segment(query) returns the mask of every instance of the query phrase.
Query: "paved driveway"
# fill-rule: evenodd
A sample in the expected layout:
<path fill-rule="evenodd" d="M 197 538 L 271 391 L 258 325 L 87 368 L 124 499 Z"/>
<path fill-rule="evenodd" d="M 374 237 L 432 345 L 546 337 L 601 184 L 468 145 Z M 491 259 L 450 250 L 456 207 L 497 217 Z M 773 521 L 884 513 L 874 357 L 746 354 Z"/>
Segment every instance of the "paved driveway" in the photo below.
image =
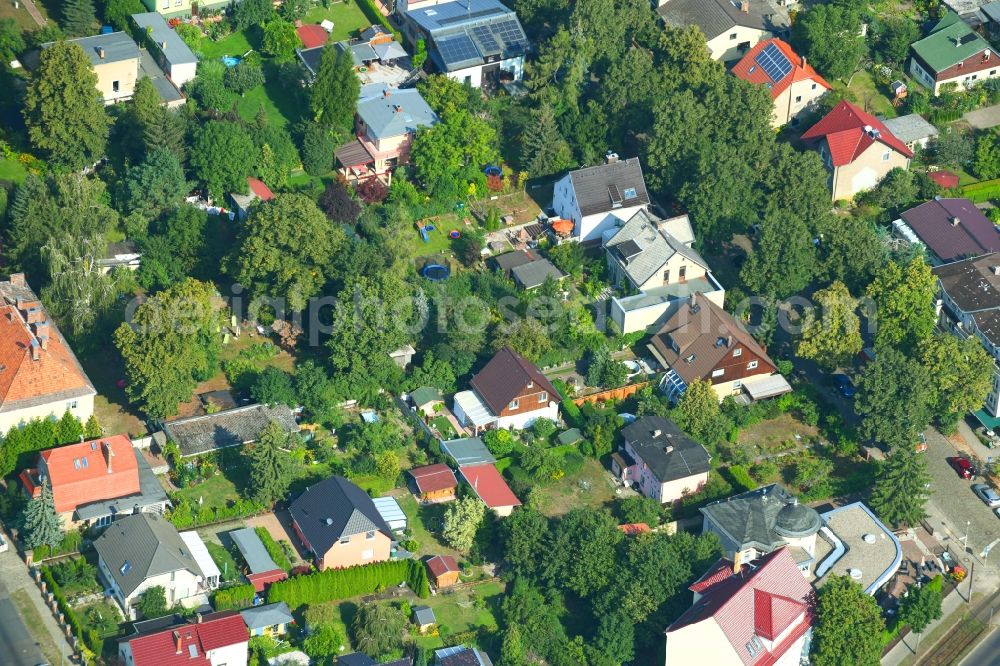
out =
<path fill-rule="evenodd" d="M 991 128 L 1000 125 L 1000 105 L 996 105 L 978 109 L 964 114 L 963 118 L 975 129 L 979 130 Z"/>
<path fill-rule="evenodd" d="M 12 602 L 4 597 L 0 602 L 0 645 L 2 645 L 4 663 L 13 666 L 37 666 L 45 661 L 35 642 L 32 638 Z"/>

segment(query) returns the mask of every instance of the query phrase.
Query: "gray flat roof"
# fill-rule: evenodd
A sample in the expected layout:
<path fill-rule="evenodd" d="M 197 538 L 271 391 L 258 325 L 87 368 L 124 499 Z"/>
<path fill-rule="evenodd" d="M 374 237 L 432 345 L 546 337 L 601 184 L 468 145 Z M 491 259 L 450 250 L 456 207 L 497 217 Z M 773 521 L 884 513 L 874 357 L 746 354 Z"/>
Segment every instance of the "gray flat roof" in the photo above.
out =
<path fill-rule="evenodd" d="M 140 49 L 139 53 L 140 57 L 140 75 L 149 78 L 160 97 L 167 104 L 184 99 L 184 97 L 176 87 L 169 81 L 152 56 L 146 49 Z"/>
<path fill-rule="evenodd" d="M 198 59 L 187 45 L 167 23 L 163 16 L 155 12 L 132 14 L 131 18 L 140 29 L 145 31 L 155 43 L 166 59 L 171 65 L 197 63 Z"/>
<path fill-rule="evenodd" d="M 81 47 L 87 55 L 93 65 L 97 65 L 134 59 L 138 59 L 139 55 L 138 46 L 126 32 L 115 32 L 114 33 L 97 35 L 68 40 L 67 41 Z M 50 42 L 42 45 L 42 49 L 50 47 L 54 42 Z M 104 57 L 101 56 L 100 49 L 104 49 Z"/>
<path fill-rule="evenodd" d="M 441 442 L 441 447 L 444 452 L 455 460 L 459 467 L 489 463 L 495 463 L 496 459 L 489 451 L 480 437 L 470 437 Z"/>
<path fill-rule="evenodd" d="M 252 574 L 261 574 L 279 569 L 268 553 L 262 541 L 253 528 L 243 528 L 229 533 L 229 535 L 240 551 Z"/>

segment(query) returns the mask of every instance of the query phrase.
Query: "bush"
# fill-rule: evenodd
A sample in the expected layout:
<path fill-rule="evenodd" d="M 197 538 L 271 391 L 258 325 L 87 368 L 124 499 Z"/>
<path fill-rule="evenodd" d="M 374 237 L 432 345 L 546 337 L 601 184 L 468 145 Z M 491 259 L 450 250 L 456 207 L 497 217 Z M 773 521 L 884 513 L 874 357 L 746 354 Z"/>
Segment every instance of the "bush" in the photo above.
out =
<path fill-rule="evenodd" d="M 36 561 L 65 554 L 74 553 L 78 553 L 82 545 L 83 538 L 82 533 L 78 530 L 73 530 L 65 533 L 62 542 L 54 548 L 47 545 L 43 545 L 38 547 L 33 550 L 33 556 Z"/>
<path fill-rule="evenodd" d="M 742 465 L 733 465 L 728 468 L 729 474 L 734 485 L 741 486 L 743 490 L 752 490 L 756 488 L 757 484 L 751 476 L 748 470 Z"/>
<path fill-rule="evenodd" d="M 240 585 L 219 589 L 214 592 L 212 596 L 212 606 L 217 611 L 247 608 L 252 604 L 256 592 L 252 584 L 249 583 Z"/>
<path fill-rule="evenodd" d="M 85 647 L 87 651 L 96 652 L 92 646 L 96 644 L 98 648 L 103 648 L 103 641 L 95 641 L 98 637 L 90 632 L 84 632 L 74 611 L 69 604 L 63 591 L 55 580 L 49 567 L 43 566 L 39 568 L 43 579 L 56 601 L 58 609 L 63 615 L 72 632 Z M 84 654 L 85 658 L 89 655 Z"/>
<path fill-rule="evenodd" d="M 284 601 L 293 607 L 349 598 L 406 583 L 419 597 L 424 598 L 430 594 L 424 564 L 414 560 L 389 561 L 341 569 L 332 569 L 295 577 L 273 583 L 268 590 L 268 604 Z"/>
<path fill-rule="evenodd" d="M 392 34 L 397 42 L 403 43 L 402 36 L 389 22 L 372 0 L 357 0 L 357 4 L 369 21 L 381 25 L 384 29 Z"/>
<path fill-rule="evenodd" d="M 281 546 L 264 527 L 258 527 L 254 530 L 262 542 L 269 555 L 277 566 L 287 572 L 291 572 L 292 564 L 288 557 Z"/>
<path fill-rule="evenodd" d="M 571 400 L 567 398 L 562 401 L 561 406 L 561 411 L 564 419 L 570 426 L 579 428 L 583 426 L 583 420 L 580 408 Z"/>
<path fill-rule="evenodd" d="M 192 528 L 238 518 L 243 518 L 263 513 L 266 509 L 265 505 L 245 499 L 237 499 L 232 505 L 224 507 L 215 507 L 203 506 L 196 509 L 186 500 L 173 496 L 172 501 L 174 507 L 167 516 L 168 520 L 179 530 Z"/>

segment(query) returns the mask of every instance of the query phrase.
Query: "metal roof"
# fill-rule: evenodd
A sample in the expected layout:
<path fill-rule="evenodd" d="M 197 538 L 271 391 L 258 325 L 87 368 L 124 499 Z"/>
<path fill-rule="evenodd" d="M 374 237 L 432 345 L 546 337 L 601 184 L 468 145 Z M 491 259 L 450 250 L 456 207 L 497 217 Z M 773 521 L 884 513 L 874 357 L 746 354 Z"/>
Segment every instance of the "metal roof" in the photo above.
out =
<path fill-rule="evenodd" d="M 198 59 L 187 45 L 173 29 L 167 23 L 163 16 L 156 12 L 147 12 L 132 15 L 132 19 L 140 30 L 145 31 L 170 65 L 198 63 Z"/>
<path fill-rule="evenodd" d="M 512 278 L 524 289 L 532 289 L 541 286 L 550 277 L 556 280 L 561 280 L 567 276 L 547 259 L 544 258 L 518 266 L 511 270 Z"/>
<path fill-rule="evenodd" d="M 178 534 L 188 547 L 192 556 L 206 578 L 220 578 L 221 572 L 211 556 L 204 542 L 196 531 L 192 530 Z"/>
<path fill-rule="evenodd" d="M 387 524 L 392 527 L 402 521 L 404 529 L 408 519 L 396 500 L 392 497 L 379 497 L 372 500 L 378 513 Z"/>
<path fill-rule="evenodd" d="M 291 623 L 294 619 L 286 602 L 279 602 L 245 609 L 239 612 L 250 630 Z"/>
<path fill-rule="evenodd" d="M 102 34 L 67 40 L 67 42 L 80 46 L 88 57 L 94 66 L 116 62 L 139 59 L 139 50 L 137 45 L 127 33 L 119 31 L 107 34 Z M 53 41 L 42 45 L 43 49 L 52 46 Z M 101 48 L 105 52 L 102 58 L 101 54 Z"/>
<path fill-rule="evenodd" d="M 230 532 L 229 535 L 239 550 L 252 574 L 260 574 L 270 572 L 279 568 L 267 551 L 263 543 L 254 529 L 249 527 Z"/>
<path fill-rule="evenodd" d="M 883 124 L 902 142 L 908 144 L 938 136 L 940 131 L 920 115 L 915 113 L 893 118 L 884 119 Z"/>
<path fill-rule="evenodd" d="M 438 122 L 438 117 L 416 89 L 399 89 L 391 90 L 386 88 L 382 95 L 362 99 L 357 106 L 357 115 L 365 123 L 371 135 L 378 139 L 398 137 L 413 133 L 419 128 L 432 126 Z"/>
<path fill-rule="evenodd" d="M 465 466 L 496 462 L 495 458 L 479 437 L 470 437 L 441 442 L 442 451 L 454 459 L 460 468 Z"/>

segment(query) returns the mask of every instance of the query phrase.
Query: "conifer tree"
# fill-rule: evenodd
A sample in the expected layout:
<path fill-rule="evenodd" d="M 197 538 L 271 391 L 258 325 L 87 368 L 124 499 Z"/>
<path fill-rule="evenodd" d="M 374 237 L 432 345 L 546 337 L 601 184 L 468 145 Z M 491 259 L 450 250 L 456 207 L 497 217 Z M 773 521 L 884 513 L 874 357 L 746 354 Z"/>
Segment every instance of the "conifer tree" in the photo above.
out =
<path fill-rule="evenodd" d="M 553 110 L 550 105 L 543 105 L 534 116 L 534 122 L 529 125 L 522 136 L 522 162 L 532 177 L 544 176 L 561 171 L 572 165 L 572 153 L 570 147 L 559 131 Z"/>
<path fill-rule="evenodd" d="M 63 27 L 68 36 L 75 37 L 82 37 L 94 34 L 97 24 L 97 20 L 93 0 L 66 0 L 62 12 L 62 19 Z"/>
<path fill-rule="evenodd" d="M 346 50 L 340 50 L 329 44 L 323 50 L 320 67 L 311 94 L 310 105 L 317 122 L 328 128 L 348 130 L 352 126 L 360 88 L 360 82 L 354 72 L 351 57 Z"/>
<path fill-rule="evenodd" d="M 46 544 L 53 548 L 60 544 L 63 538 L 59 519 L 55 512 L 53 496 L 48 478 L 43 476 L 40 496 L 31 499 L 24 510 L 22 525 L 22 534 L 24 547 L 30 550 Z"/>

